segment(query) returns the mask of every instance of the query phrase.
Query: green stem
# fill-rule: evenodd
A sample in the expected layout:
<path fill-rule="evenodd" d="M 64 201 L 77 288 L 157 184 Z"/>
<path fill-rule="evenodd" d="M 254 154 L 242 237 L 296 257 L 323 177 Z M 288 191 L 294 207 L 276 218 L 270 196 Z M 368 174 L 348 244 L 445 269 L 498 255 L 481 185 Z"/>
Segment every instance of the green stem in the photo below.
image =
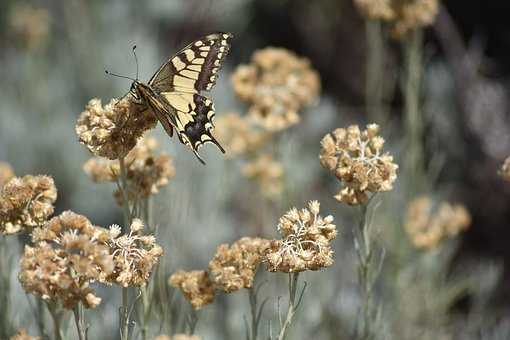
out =
<path fill-rule="evenodd" d="M 250 306 L 251 318 L 251 327 L 250 331 L 251 334 L 249 339 L 247 340 L 255 340 L 257 339 L 258 327 L 257 316 L 258 312 L 257 307 L 257 296 L 256 291 L 254 287 L 252 287 L 248 289 L 248 293 Z"/>
<path fill-rule="evenodd" d="M 75 322 L 77 329 L 79 340 L 87 340 L 87 327 L 85 324 L 83 307 L 81 303 L 78 303 L 76 307 L 73 310 Z"/>
<path fill-rule="evenodd" d="M 53 327 L 54 339 L 59 340 L 63 340 L 63 336 L 61 328 L 61 315 L 58 313 L 56 304 L 51 302 L 47 302 L 46 305 L 52 319 L 53 323 Z"/>
<path fill-rule="evenodd" d="M 287 332 L 292 322 L 293 317 L 296 311 L 297 306 L 296 301 L 296 296 L 298 281 L 299 273 L 289 273 L 289 279 L 288 283 L 289 289 L 289 303 L 287 311 L 287 315 L 285 321 L 281 327 L 279 335 L 277 340 L 284 340 L 287 334 Z"/>
<path fill-rule="evenodd" d="M 121 328 L 120 332 L 121 340 L 128 340 L 129 338 L 129 301 L 128 288 L 124 287 L 122 289 L 122 305 L 120 313 L 121 313 Z"/>
<path fill-rule="evenodd" d="M 131 225 L 132 219 L 129 204 L 128 188 L 127 179 L 127 172 L 125 164 L 125 160 L 122 156 L 119 160 L 120 171 L 121 187 L 122 185 L 123 204 L 125 224 L 122 232 L 126 232 L 127 228 Z"/>
<path fill-rule="evenodd" d="M 150 308 L 150 307 L 148 287 L 147 285 L 142 287 L 141 287 L 142 309 L 142 322 L 141 328 L 142 336 L 142 340 L 147 340 L 148 338 L 148 324 Z"/>
<path fill-rule="evenodd" d="M 365 76 L 365 103 L 368 116 L 371 122 L 376 122 L 381 124 L 385 118 L 385 114 L 383 105 L 384 95 L 384 73 L 385 67 L 384 44 L 382 28 L 382 23 L 378 20 L 366 20 L 366 36 L 367 50 Z"/>
<path fill-rule="evenodd" d="M 418 186 L 417 191 L 422 190 L 424 175 L 423 152 L 424 152 L 422 142 L 424 124 L 420 109 L 420 95 L 422 71 L 422 57 L 423 31 L 420 29 L 414 29 L 406 38 L 404 47 L 405 53 L 405 75 L 404 90 L 405 112 L 405 121 L 407 144 L 407 155 L 406 168 L 408 181 L 413 182 L 408 184 L 408 195 L 412 196 L 413 192 L 410 192 L 412 186 Z"/>

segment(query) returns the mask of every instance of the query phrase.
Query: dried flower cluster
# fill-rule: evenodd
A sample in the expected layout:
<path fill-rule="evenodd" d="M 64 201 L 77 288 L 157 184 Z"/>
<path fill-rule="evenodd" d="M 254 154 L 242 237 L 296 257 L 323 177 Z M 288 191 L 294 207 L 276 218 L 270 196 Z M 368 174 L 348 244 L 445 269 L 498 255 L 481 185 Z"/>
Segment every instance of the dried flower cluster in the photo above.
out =
<path fill-rule="evenodd" d="M 37 8 L 31 5 L 18 3 L 13 6 L 9 16 L 9 22 L 10 30 L 16 38 L 16 42 L 21 42 L 23 46 L 29 49 L 35 49 L 45 44 L 46 41 L 49 35 L 49 30 L 50 16 L 47 10 L 43 8 Z"/>
<path fill-rule="evenodd" d="M 269 246 L 269 240 L 258 238 L 244 237 L 230 245 L 224 243 L 218 247 L 215 256 L 209 263 L 209 269 L 212 279 L 216 288 L 228 293 L 234 292 L 243 288 L 252 288 L 254 277 L 257 269 L 263 258 L 264 253 Z"/>
<path fill-rule="evenodd" d="M 180 289 L 187 300 L 191 303 L 192 307 L 196 310 L 200 309 L 206 305 L 213 302 L 215 294 L 214 286 L 208 275 L 207 271 L 203 270 L 186 271 L 180 270 L 170 276 L 169 280 L 169 284 Z"/>
<path fill-rule="evenodd" d="M 8 163 L 0 161 L 0 191 L 4 185 L 11 179 L 15 176 L 14 172 L 12 168 Z"/>
<path fill-rule="evenodd" d="M 506 181 L 510 182 L 510 157 L 508 157 L 504 162 L 499 172 L 499 175 Z"/>
<path fill-rule="evenodd" d="M 432 25 L 438 13 L 439 7 L 438 0 L 354 0 L 356 6 L 362 15 L 371 20 L 380 20 L 392 22 L 392 31 L 395 37 L 401 37 L 408 32 L 421 27 Z"/>
<path fill-rule="evenodd" d="M 143 222 L 138 219 L 134 219 L 131 225 L 129 234 L 121 235 L 121 227 L 114 225 L 110 227 L 108 245 L 113 256 L 114 268 L 113 272 L 108 278 L 109 282 L 119 284 L 124 287 L 133 286 L 144 286 L 148 281 L 154 267 L 158 262 L 163 253 L 162 247 L 157 244 L 154 235 L 142 235 L 144 227 Z"/>
<path fill-rule="evenodd" d="M 249 112 L 250 117 L 258 124 L 268 130 L 275 131 L 285 129 L 299 122 L 300 118 L 298 114 L 299 109 L 310 103 L 317 97 L 320 90 L 320 81 L 318 73 L 312 69 L 308 60 L 297 56 L 286 49 L 269 47 L 258 51 L 253 54 L 250 64 L 239 66 L 233 75 L 232 82 L 236 94 L 250 105 Z"/>
<path fill-rule="evenodd" d="M 172 337 L 166 335 L 162 335 L 158 336 L 153 340 L 201 340 L 201 338 L 200 337 L 195 335 L 181 334 L 176 334 Z"/>
<path fill-rule="evenodd" d="M 369 124 L 365 130 L 361 131 L 357 125 L 353 125 L 345 129 L 340 127 L 324 137 L 321 142 L 320 161 L 323 167 L 334 173 L 344 186 L 335 197 L 338 201 L 352 205 L 367 203 L 369 193 L 387 191 L 391 190 L 396 177 L 397 165 L 393 163 L 393 157 L 388 153 L 382 153 L 384 139 L 378 135 L 379 126 L 375 124 Z"/>
<path fill-rule="evenodd" d="M 5 234 L 13 234 L 25 230 L 29 230 L 44 223 L 54 210 L 53 204 L 56 200 L 57 196 L 57 191 L 52 178 L 48 176 L 36 176 L 28 175 L 21 178 L 17 177 L 12 178 L 1 188 L 0 195 L 0 233 Z"/>
<path fill-rule="evenodd" d="M 319 215 L 320 205 L 318 201 L 310 201 L 307 208 L 305 208 L 300 211 L 294 208 L 281 217 L 278 226 L 278 230 L 284 239 L 271 241 L 270 247 L 266 253 L 267 270 L 272 271 L 279 271 L 288 273 L 309 270 L 315 270 L 332 265 L 333 261 L 333 251 L 330 245 L 330 241 L 336 237 L 337 233 L 336 226 L 332 223 L 334 218 L 330 215 L 324 218 Z"/>
<path fill-rule="evenodd" d="M 264 195 L 269 198 L 275 198 L 282 192 L 283 186 L 283 180 L 284 170 L 282 165 L 280 162 L 273 160 L 272 156 L 268 154 L 262 154 L 242 166 L 242 173 L 244 176 L 257 182 L 263 194 Z"/>
<path fill-rule="evenodd" d="M 166 186 L 171 178 L 175 177 L 175 169 L 172 158 L 168 155 L 164 153 L 157 155 L 155 154 L 158 144 L 154 138 L 146 137 L 139 140 L 137 144 L 126 156 L 125 161 L 127 169 L 128 197 L 130 201 L 146 198 L 153 194 L 158 193 L 160 188 Z M 120 165 L 118 160 L 109 160 L 97 157 L 93 157 L 86 162 L 83 167 L 86 174 L 96 183 L 107 182 L 116 182 L 120 180 Z M 122 194 L 120 190 L 116 190 L 114 194 L 119 204 L 122 204 Z"/>
<path fill-rule="evenodd" d="M 236 113 L 230 112 L 221 115 L 215 122 L 215 134 L 226 150 L 226 157 L 231 158 L 242 155 L 251 154 L 258 150 L 268 142 L 271 137 L 270 133 L 261 130 L 252 124 L 249 119 Z"/>
<path fill-rule="evenodd" d="M 431 198 L 426 196 L 422 196 L 415 199 L 409 204 L 405 222 L 405 229 L 411 241 L 416 248 L 422 248 L 431 249 L 437 247 L 441 241 L 447 238 L 456 236 L 462 231 L 468 228 L 471 222 L 471 218 L 469 213 L 465 207 L 459 204 L 451 204 L 447 202 L 442 202 L 435 204 Z"/>
<path fill-rule="evenodd" d="M 27 333 L 26 329 L 20 329 L 14 336 L 10 337 L 10 340 L 39 340 L 42 338 L 37 336 L 38 337 L 31 336 Z"/>
<path fill-rule="evenodd" d="M 134 102 L 131 96 L 129 95 L 119 100 L 113 98 L 108 104 L 103 107 L 100 99 L 95 98 L 89 101 L 85 109 L 81 114 L 77 122 L 75 129 L 81 143 L 85 145 L 95 156 L 105 157 L 112 160 L 126 156 L 131 149 L 137 144 L 137 140 L 142 136 L 145 131 L 155 126 L 157 122 L 156 116 L 149 110 L 143 111 L 141 106 Z"/>
<path fill-rule="evenodd" d="M 41 297 L 46 300 L 60 300 L 65 308 L 72 309 L 81 301 L 86 308 L 95 308 L 101 300 L 90 286 L 94 281 L 105 283 L 107 278 L 113 271 L 114 267 L 109 248 L 104 243 L 110 238 L 108 230 L 94 226 L 86 217 L 67 211 L 50 220 L 41 227 L 33 230 L 32 237 L 35 246 L 25 246 L 24 254 L 20 262 L 21 269 L 18 277 L 24 289 L 28 292 Z"/>

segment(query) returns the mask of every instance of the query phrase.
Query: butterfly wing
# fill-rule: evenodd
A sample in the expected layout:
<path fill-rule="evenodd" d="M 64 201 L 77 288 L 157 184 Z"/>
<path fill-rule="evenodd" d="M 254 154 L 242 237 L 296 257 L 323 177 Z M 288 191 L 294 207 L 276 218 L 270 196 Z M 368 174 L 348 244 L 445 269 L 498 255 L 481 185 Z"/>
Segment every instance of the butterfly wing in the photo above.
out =
<path fill-rule="evenodd" d="M 160 95 L 169 106 L 174 110 L 175 127 L 180 140 L 184 144 L 189 146 L 200 161 L 204 163 L 198 153 L 201 146 L 207 143 L 215 144 L 224 154 L 226 152 L 211 133 L 214 127 L 213 122 L 215 113 L 212 101 L 200 94 L 184 92 L 172 92 L 162 92 Z"/>
<path fill-rule="evenodd" d="M 188 93 L 198 93 L 203 90 L 208 91 L 214 86 L 217 78 L 217 74 L 222 65 L 222 63 L 229 51 L 232 34 L 228 33 L 214 33 L 199 39 L 187 46 L 170 59 L 164 64 L 160 68 L 149 81 L 149 85 L 157 92 L 168 92 L 172 91 Z"/>

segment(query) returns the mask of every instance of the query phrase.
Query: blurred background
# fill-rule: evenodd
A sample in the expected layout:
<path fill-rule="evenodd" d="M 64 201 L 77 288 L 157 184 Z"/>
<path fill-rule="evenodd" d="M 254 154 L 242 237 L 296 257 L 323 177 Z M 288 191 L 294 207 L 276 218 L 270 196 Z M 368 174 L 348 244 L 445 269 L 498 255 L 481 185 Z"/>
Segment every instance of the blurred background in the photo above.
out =
<path fill-rule="evenodd" d="M 305 274 L 308 287 L 292 339 L 349 339 L 357 311 L 355 259 L 352 249 L 352 227 L 355 222 L 354 210 L 333 200 L 339 184 L 319 164 L 320 139 L 334 128 L 371 122 L 365 103 L 368 40 L 366 20 L 351 0 L 256 0 L 61 1 L 1 1 L 0 8 L 0 159 L 9 162 L 17 175 L 46 174 L 54 177 L 58 190 L 57 213 L 69 209 L 87 216 L 94 224 L 105 226 L 122 221 L 122 212 L 111 195 L 115 184 L 93 184 L 81 168 L 91 154 L 79 143 L 74 127 L 89 98 L 98 97 L 105 103 L 128 92 L 130 81 L 105 75 L 105 69 L 134 78 L 137 68 L 130 48 L 137 44 L 141 80 L 147 80 L 170 55 L 196 38 L 221 30 L 234 33 L 231 51 L 210 96 L 215 102 L 217 119 L 227 112 L 247 113 L 247 106 L 234 93 L 230 78 L 239 64 L 248 64 L 254 51 L 270 46 L 282 47 L 308 59 L 321 78 L 321 93 L 313 103 L 300 111 L 301 122 L 281 133 L 274 142 L 284 173 L 285 193 L 277 199 L 266 199 L 256 184 L 241 175 L 242 159 L 227 160 L 214 147 L 206 146 L 201 152 L 208 165 L 203 167 L 176 138 L 170 140 L 159 126 L 149 133 L 159 140 L 160 148 L 174 157 L 176 176 L 155 196 L 154 209 L 159 231 L 158 239 L 166 251 L 161 267 L 166 275 L 178 269 L 205 268 L 220 243 L 230 243 L 243 235 L 275 237 L 278 218 L 292 206 L 303 207 L 308 200 L 319 199 L 324 214 L 333 214 L 341 236 L 335 241 L 335 265 L 321 272 Z M 510 156 L 510 127 L 508 82 L 510 71 L 510 24 L 506 15 L 510 10 L 509 1 L 441 1 L 435 21 L 423 30 L 421 91 L 418 100 L 423 122 L 423 160 L 429 167 L 424 193 L 465 205 L 473 218 L 469 229 L 438 252 L 425 256 L 419 250 L 406 257 L 407 267 L 438 266 L 443 288 L 454 282 L 468 280 L 470 288 L 452 298 L 439 315 L 423 317 L 423 311 L 417 312 L 407 331 L 398 330 L 403 314 L 436 289 L 419 290 L 416 298 L 393 270 L 382 274 L 380 293 L 384 297 L 382 339 L 510 339 L 509 262 L 510 185 L 497 174 L 505 158 Z M 404 90 L 405 42 L 386 34 L 384 41 L 384 114 L 377 122 L 398 165 L 406 158 Z M 202 311 L 197 332 L 206 339 L 241 339 L 244 333 L 242 314 L 247 307 L 244 291 L 235 296 L 223 296 Z M 404 174 L 398 179 L 395 191 L 382 194 L 377 220 L 381 234 L 401 231 Z M 92 315 L 91 335 L 100 332 L 105 339 L 115 338 L 118 296 L 102 294 L 106 302 Z M 13 325 L 37 330 L 35 323 L 29 325 L 30 307 L 12 271 L 12 299 L 17 307 L 11 318 Z M 272 297 L 265 310 L 269 317 L 275 317 L 276 296 L 285 293 L 284 276 L 269 281 L 266 295 Z M 381 235 L 382 244 L 390 254 L 394 244 Z M 385 259 L 391 269 L 397 261 L 391 254 Z M 419 285 L 420 276 L 412 275 L 411 285 Z M 19 246 L 12 246 L 12 257 L 19 253 Z M 394 295 L 410 295 L 403 299 L 390 298 Z"/>

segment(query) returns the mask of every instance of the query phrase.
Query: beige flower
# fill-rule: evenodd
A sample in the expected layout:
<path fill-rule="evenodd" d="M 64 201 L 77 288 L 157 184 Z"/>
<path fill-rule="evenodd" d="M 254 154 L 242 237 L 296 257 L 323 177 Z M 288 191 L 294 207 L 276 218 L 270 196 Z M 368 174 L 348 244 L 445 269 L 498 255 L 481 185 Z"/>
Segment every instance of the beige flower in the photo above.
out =
<path fill-rule="evenodd" d="M 11 179 L 15 176 L 14 172 L 11 166 L 6 162 L 4 162 L 0 161 L 0 191 L 4 185 Z"/>
<path fill-rule="evenodd" d="M 159 189 L 167 185 L 170 179 L 175 176 L 175 168 L 171 157 L 163 153 L 156 155 L 155 152 L 158 146 L 157 141 L 153 138 L 147 137 L 139 140 L 136 146 L 127 155 L 125 159 L 127 170 L 128 193 L 130 201 L 146 198 L 159 192 Z M 83 167 L 86 174 L 96 183 L 107 182 L 116 182 L 120 180 L 120 166 L 118 160 L 109 160 L 97 157 L 93 157 L 86 162 Z M 120 190 L 116 190 L 114 194 L 119 204 L 122 204 L 122 195 Z"/>
<path fill-rule="evenodd" d="M 215 134 L 225 149 L 227 158 L 233 158 L 240 155 L 250 154 L 255 152 L 264 146 L 268 142 L 271 137 L 270 133 L 261 130 L 256 126 L 250 122 L 250 120 L 236 113 L 225 113 L 215 120 Z"/>
<path fill-rule="evenodd" d="M 26 246 L 20 264 L 21 269 L 18 277 L 25 291 L 39 296 L 45 300 L 59 300 L 66 309 L 73 309 L 79 301 L 87 308 L 95 308 L 102 300 L 96 296 L 94 291 L 89 285 L 94 282 L 106 283 L 106 279 L 113 271 L 113 261 L 108 248 L 103 244 L 109 237 L 108 231 L 103 228 L 93 226 L 87 218 L 70 211 L 66 211 L 50 220 L 41 227 L 34 229 L 32 233 L 32 239 L 34 246 Z"/>
<path fill-rule="evenodd" d="M 268 154 L 260 154 L 253 160 L 243 165 L 242 169 L 242 174 L 249 179 L 254 180 L 258 185 L 263 195 L 269 198 L 275 198 L 282 193 L 283 185 L 284 168 L 280 162 L 273 160 L 272 156 Z"/>
<path fill-rule="evenodd" d="M 435 203 L 429 196 L 422 196 L 415 199 L 409 204 L 404 225 L 407 233 L 412 243 L 416 248 L 425 249 L 429 249 L 436 248 L 444 239 L 456 236 L 462 231 L 468 228 L 471 222 L 470 214 L 465 207 L 459 204 L 453 205 L 447 202 Z"/>
<path fill-rule="evenodd" d="M 209 264 L 209 268 L 212 279 L 216 287 L 228 293 L 236 291 L 242 288 L 251 288 L 252 286 L 256 271 L 263 258 L 263 254 L 269 246 L 269 240 L 258 238 L 244 237 L 230 245 L 224 243 L 217 248 L 217 252 Z"/>
<path fill-rule="evenodd" d="M 299 211 L 295 208 L 288 211 L 285 215 L 281 217 L 278 226 L 278 230 L 283 238 L 280 240 L 272 240 L 270 247 L 266 252 L 266 256 L 267 270 L 285 272 L 289 273 L 294 272 L 299 272 L 307 270 L 315 270 L 333 265 L 333 251 L 329 242 L 336 237 L 337 233 L 336 226 L 332 223 L 334 218 L 330 215 L 324 218 L 319 215 L 320 205 L 318 201 L 310 201 L 307 207 Z"/>
<path fill-rule="evenodd" d="M 131 149 L 137 144 L 137 140 L 141 137 L 146 130 L 153 128 L 156 124 L 157 120 L 153 113 L 148 110 L 142 111 L 141 106 L 135 103 L 130 95 L 120 99 L 112 99 L 109 104 L 103 107 L 100 100 L 96 98 L 90 100 L 85 109 L 81 114 L 79 118 L 75 129 L 81 143 L 85 145 L 89 150 L 97 156 L 104 157 L 113 160 L 126 156 Z"/>
<path fill-rule="evenodd" d="M 25 329 L 20 329 L 17 333 L 17 334 L 11 337 L 10 336 L 10 340 L 39 340 L 42 338 L 40 337 L 34 337 L 29 335 Z"/>
<path fill-rule="evenodd" d="M 107 243 L 113 256 L 114 265 L 115 267 L 113 272 L 108 278 L 109 282 L 119 284 L 124 287 L 133 286 L 142 286 L 146 285 L 153 270 L 163 253 L 162 247 L 157 244 L 154 235 L 142 235 L 144 227 L 142 221 L 138 219 L 134 219 L 131 225 L 129 234 L 120 235 L 120 227 L 114 225 L 110 227 L 110 234 Z"/>
<path fill-rule="evenodd" d="M 238 97 L 250 105 L 249 114 L 253 121 L 269 131 L 277 131 L 285 129 L 299 122 L 300 118 L 298 112 L 302 107 L 310 103 L 317 97 L 320 90 L 320 81 L 318 73 L 312 69 L 308 60 L 297 56 L 286 49 L 269 47 L 255 52 L 252 57 L 251 63 L 247 65 L 242 65 L 237 68 L 232 78 L 233 87 Z"/>
<path fill-rule="evenodd" d="M 196 310 L 200 309 L 204 306 L 213 302 L 215 294 L 213 283 L 211 281 L 207 272 L 203 270 L 186 271 L 180 270 L 169 277 L 169 284 L 180 289 L 187 300 L 191 303 L 192 307 Z"/>
<path fill-rule="evenodd" d="M 396 15 L 395 11 L 392 5 L 393 1 L 391 0 L 354 0 L 354 3 L 358 10 L 362 15 L 368 19 L 375 20 L 383 20 L 388 21 L 394 19 Z"/>
<path fill-rule="evenodd" d="M 504 162 L 499 172 L 499 174 L 505 181 L 510 182 L 510 157 L 508 157 Z"/>
<path fill-rule="evenodd" d="M 31 229 L 44 223 L 54 210 L 53 204 L 56 200 L 57 196 L 57 191 L 52 178 L 48 176 L 36 176 L 28 175 L 21 178 L 15 177 L 8 181 L 2 188 L 0 192 L 0 233 L 5 234 L 13 234 L 22 231 Z"/>
<path fill-rule="evenodd" d="M 324 137 L 321 142 L 320 161 L 323 166 L 334 174 L 340 180 L 342 187 L 340 191 L 335 197 L 338 201 L 352 205 L 362 204 L 368 201 L 368 194 L 392 190 L 394 181 L 397 177 L 396 172 L 399 166 L 393 163 L 393 157 L 388 153 L 382 153 L 382 148 L 384 144 L 384 139 L 378 135 L 379 127 L 375 124 L 369 124 L 365 131 L 361 131 L 357 125 L 353 125 L 345 129 L 340 127 Z"/>

